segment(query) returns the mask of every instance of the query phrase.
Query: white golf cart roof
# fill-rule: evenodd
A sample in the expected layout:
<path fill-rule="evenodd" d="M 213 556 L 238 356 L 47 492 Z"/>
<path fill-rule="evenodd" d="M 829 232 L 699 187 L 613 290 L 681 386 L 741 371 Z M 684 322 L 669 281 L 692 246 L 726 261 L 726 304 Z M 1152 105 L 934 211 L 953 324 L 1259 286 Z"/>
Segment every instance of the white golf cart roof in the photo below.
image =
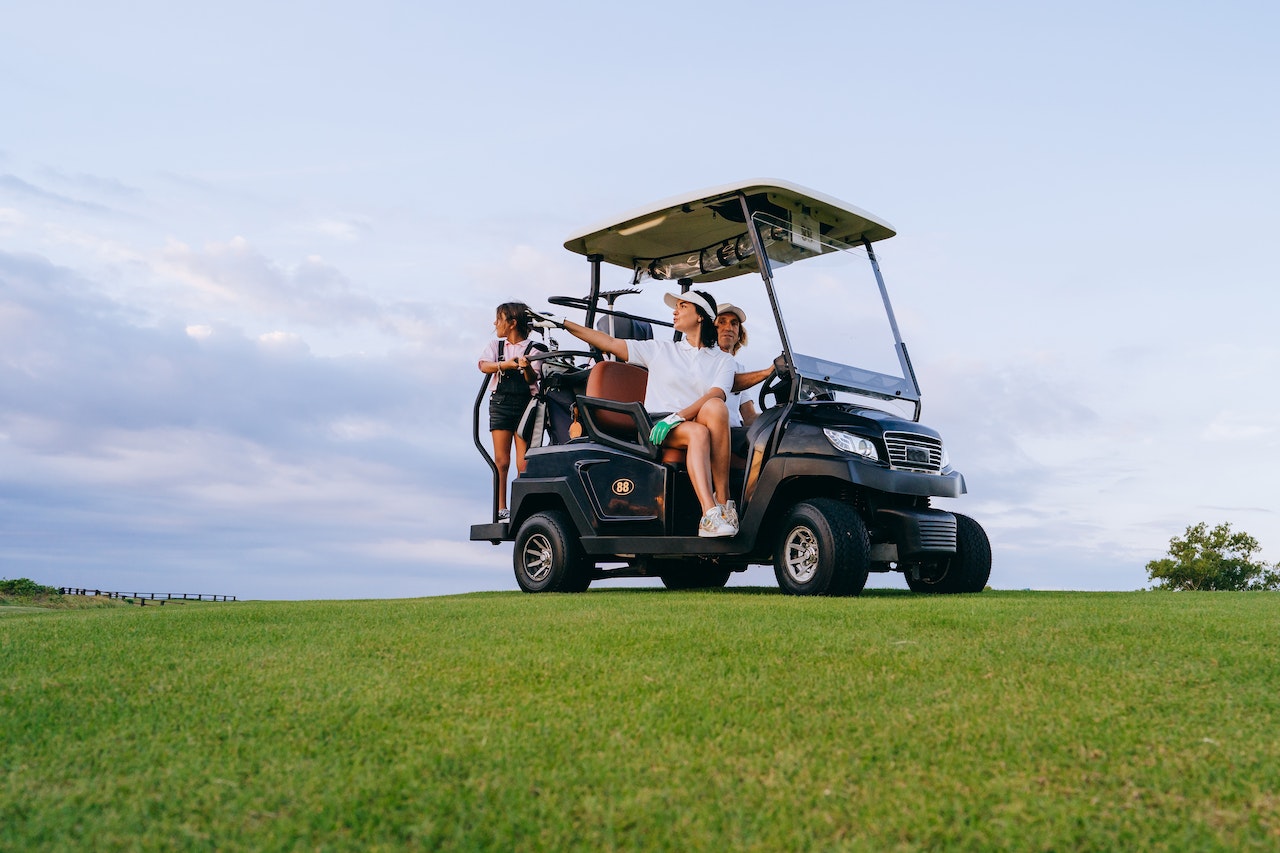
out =
<path fill-rule="evenodd" d="M 809 189 L 777 179 L 753 179 L 700 190 L 661 201 L 607 220 L 570 237 L 564 244 L 566 249 L 589 257 L 597 254 L 603 261 L 640 272 L 654 267 L 654 262 L 666 259 L 676 262 L 665 267 L 682 271 L 680 275 L 696 282 L 710 282 L 760 270 L 754 255 L 726 264 L 698 264 L 697 256 L 731 248 L 746 232 L 743 197 L 752 214 L 763 213 L 783 222 L 816 224 L 822 239 L 854 245 L 891 238 L 896 232 L 887 222 L 852 205 Z M 657 272 L 655 278 L 677 277 Z"/>

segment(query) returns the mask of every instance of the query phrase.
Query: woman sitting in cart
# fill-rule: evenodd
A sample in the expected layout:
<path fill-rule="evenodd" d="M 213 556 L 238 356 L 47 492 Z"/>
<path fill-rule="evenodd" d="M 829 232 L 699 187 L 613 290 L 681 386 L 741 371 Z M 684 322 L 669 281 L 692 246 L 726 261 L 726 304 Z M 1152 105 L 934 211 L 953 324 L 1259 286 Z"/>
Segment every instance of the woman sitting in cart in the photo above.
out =
<path fill-rule="evenodd" d="M 623 340 L 557 316 L 537 315 L 537 320 L 559 326 L 591 346 L 624 361 L 649 369 L 644 406 L 657 421 L 650 434 L 651 444 L 685 450 L 687 471 L 703 512 L 697 534 L 702 537 L 732 537 L 738 533 L 737 511 L 728 499 L 730 455 L 729 416 L 726 401 L 735 380 L 735 360 L 719 348 L 715 323 L 717 301 L 705 291 L 690 290 L 682 294 L 666 293 L 663 300 L 674 309 L 673 326 L 683 337 L 679 342 L 654 340 Z"/>

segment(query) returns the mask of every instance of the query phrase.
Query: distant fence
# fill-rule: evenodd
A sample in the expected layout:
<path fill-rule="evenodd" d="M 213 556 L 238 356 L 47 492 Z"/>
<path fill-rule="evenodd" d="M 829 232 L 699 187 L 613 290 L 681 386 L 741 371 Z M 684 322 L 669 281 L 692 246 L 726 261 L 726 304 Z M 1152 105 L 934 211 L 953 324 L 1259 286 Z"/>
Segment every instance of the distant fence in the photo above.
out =
<path fill-rule="evenodd" d="M 170 601 L 202 601 L 225 602 L 237 600 L 235 596 L 187 593 L 148 593 L 93 590 L 82 588 L 65 588 L 59 588 L 60 593 L 67 595 L 91 595 L 119 599 L 144 606 L 149 602 L 156 603 L 163 605 Z"/>

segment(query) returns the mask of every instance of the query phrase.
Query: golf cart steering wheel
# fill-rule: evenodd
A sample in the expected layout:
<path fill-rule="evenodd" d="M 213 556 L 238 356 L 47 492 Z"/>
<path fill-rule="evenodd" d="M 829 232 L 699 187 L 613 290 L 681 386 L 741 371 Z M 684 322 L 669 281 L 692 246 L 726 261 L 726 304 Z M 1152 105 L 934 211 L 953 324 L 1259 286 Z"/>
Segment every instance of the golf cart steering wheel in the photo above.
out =
<path fill-rule="evenodd" d="M 790 395 L 791 375 L 782 356 L 779 356 L 774 362 L 772 372 L 762 385 L 758 395 L 758 402 L 761 412 L 772 407 L 765 402 L 767 396 L 773 396 L 775 406 L 784 402 Z"/>

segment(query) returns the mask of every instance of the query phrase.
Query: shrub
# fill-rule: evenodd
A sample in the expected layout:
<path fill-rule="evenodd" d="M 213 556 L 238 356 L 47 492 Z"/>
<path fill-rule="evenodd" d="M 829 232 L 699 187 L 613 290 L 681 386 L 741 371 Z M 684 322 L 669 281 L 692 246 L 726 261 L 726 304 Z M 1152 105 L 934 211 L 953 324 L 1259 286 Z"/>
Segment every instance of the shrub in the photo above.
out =
<path fill-rule="evenodd" d="M 0 579 L 0 595 L 4 595 L 19 598 L 32 598 L 40 596 L 57 596 L 61 595 L 60 589 L 39 584 L 27 578 L 17 579 Z"/>
<path fill-rule="evenodd" d="M 1156 581 L 1152 589 L 1193 590 L 1267 590 L 1280 589 L 1280 570 L 1254 558 L 1260 547 L 1258 541 L 1243 531 L 1233 533 L 1229 523 L 1220 524 L 1211 530 L 1202 522 L 1187 528 L 1183 537 L 1173 537 L 1170 541 L 1169 556 L 1149 562 L 1146 567 L 1150 580 Z"/>

